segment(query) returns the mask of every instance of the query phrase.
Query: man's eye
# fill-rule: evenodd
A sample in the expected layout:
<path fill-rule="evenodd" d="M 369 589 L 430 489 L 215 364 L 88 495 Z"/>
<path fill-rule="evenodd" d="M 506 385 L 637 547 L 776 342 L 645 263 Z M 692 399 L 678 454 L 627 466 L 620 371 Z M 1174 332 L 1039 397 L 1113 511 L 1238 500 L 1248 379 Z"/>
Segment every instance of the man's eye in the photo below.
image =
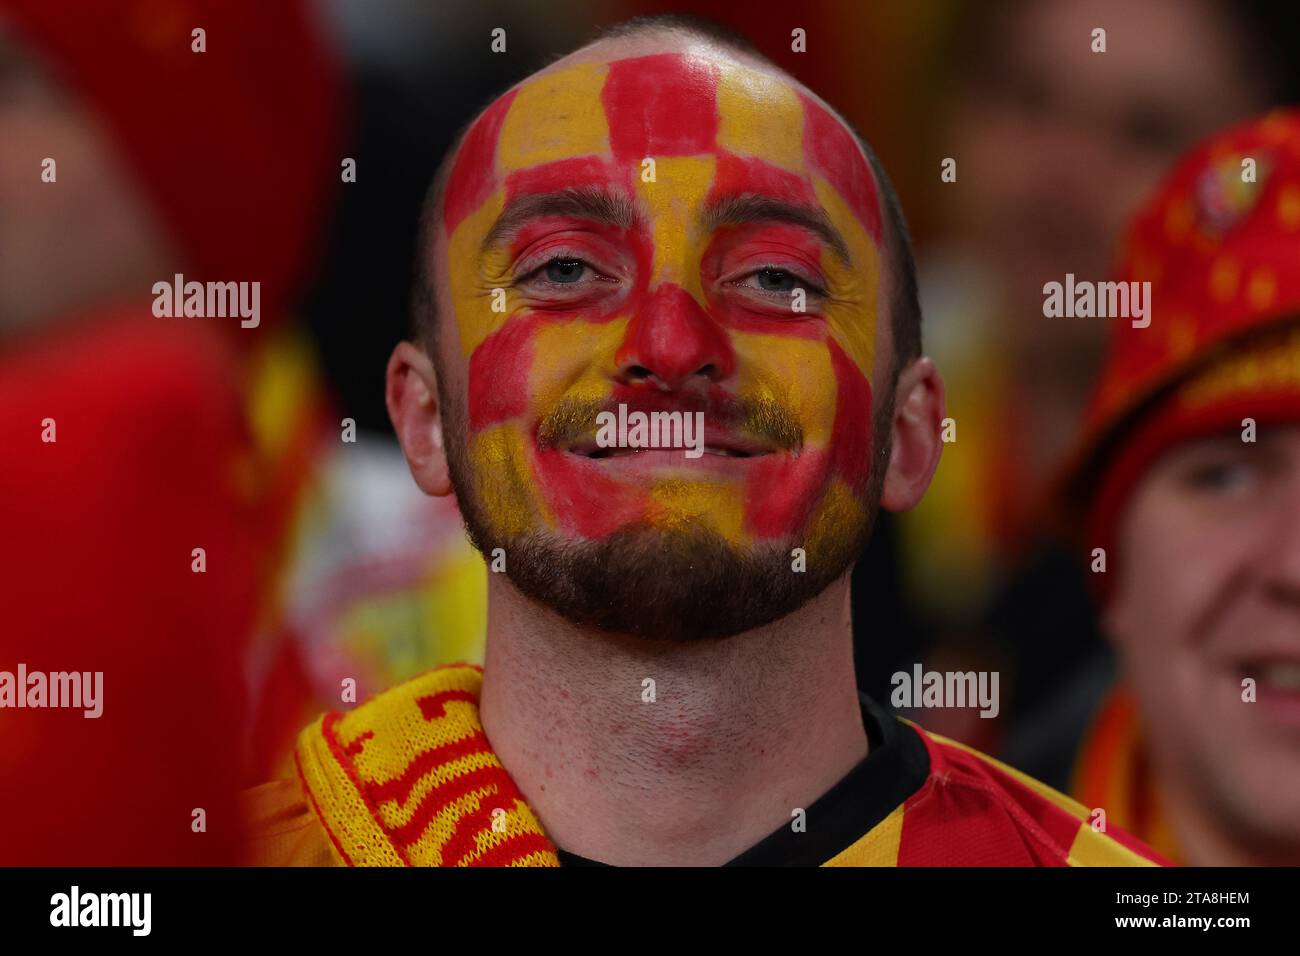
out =
<path fill-rule="evenodd" d="M 559 258 L 550 261 L 541 269 L 547 280 L 559 284 L 571 284 L 580 281 L 583 276 L 585 270 L 589 268 L 586 263 L 579 259 L 569 258 Z"/>
<path fill-rule="evenodd" d="M 756 289 L 760 291 L 779 294 L 791 294 L 796 288 L 802 288 L 811 295 L 819 295 L 823 292 L 810 282 L 792 272 L 776 268 L 766 267 L 751 274 L 737 284 L 741 286 Z"/>
<path fill-rule="evenodd" d="M 797 279 L 791 273 L 774 269 L 764 269 L 755 274 L 760 288 L 766 291 L 781 292 L 793 291 L 797 284 Z"/>
<path fill-rule="evenodd" d="M 524 265 L 529 271 L 513 281 L 512 285 L 528 296 L 530 300 L 540 305 L 551 303 L 570 305 L 614 293 L 620 288 L 621 282 L 617 276 L 608 275 L 585 260 L 568 253 L 559 253 L 536 267 Z"/>

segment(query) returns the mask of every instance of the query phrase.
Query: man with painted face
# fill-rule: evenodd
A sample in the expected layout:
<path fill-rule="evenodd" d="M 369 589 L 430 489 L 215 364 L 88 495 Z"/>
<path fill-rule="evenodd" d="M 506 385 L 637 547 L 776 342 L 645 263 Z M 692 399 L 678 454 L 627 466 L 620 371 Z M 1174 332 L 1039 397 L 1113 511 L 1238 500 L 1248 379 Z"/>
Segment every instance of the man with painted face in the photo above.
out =
<path fill-rule="evenodd" d="M 457 494 L 470 534 L 491 566 L 486 666 L 439 668 L 349 711 L 327 714 L 300 735 L 296 777 L 249 793 L 256 862 L 367 865 L 784 865 L 1143 864 L 1154 857 L 1124 834 L 1095 832 L 1081 806 L 990 759 L 901 722 L 858 694 L 853 676 L 848 575 L 878 507 L 907 509 L 921 497 L 938 461 L 943 403 L 940 376 L 921 352 L 909 239 L 882 171 L 843 121 L 824 103 L 737 39 L 694 25 L 662 20 L 627 24 L 516 85 L 475 119 L 436 177 L 427 210 L 415 341 L 399 345 L 388 364 L 387 404 L 416 482 L 429 495 Z M 703 455 L 676 448 L 610 447 L 599 439 L 603 412 L 704 414 Z"/>

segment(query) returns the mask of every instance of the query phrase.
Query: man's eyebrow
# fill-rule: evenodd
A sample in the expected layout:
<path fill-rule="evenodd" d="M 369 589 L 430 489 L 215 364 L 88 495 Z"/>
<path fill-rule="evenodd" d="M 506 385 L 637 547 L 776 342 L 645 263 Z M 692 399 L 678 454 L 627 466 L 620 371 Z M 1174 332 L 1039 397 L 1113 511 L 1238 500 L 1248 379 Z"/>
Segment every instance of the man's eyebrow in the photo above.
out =
<path fill-rule="evenodd" d="M 833 250 L 846 265 L 851 264 L 847 243 L 821 207 L 749 194 L 721 198 L 709 204 L 702 216 L 703 225 L 710 231 L 719 227 L 764 222 L 780 222 L 799 226 L 817 235 Z"/>
<path fill-rule="evenodd" d="M 636 220 L 635 206 L 629 198 L 598 187 L 574 187 L 548 193 L 523 195 L 510 202 L 494 223 L 483 240 L 482 248 L 486 249 L 512 235 L 527 222 L 543 216 L 571 216 L 628 229 Z"/>

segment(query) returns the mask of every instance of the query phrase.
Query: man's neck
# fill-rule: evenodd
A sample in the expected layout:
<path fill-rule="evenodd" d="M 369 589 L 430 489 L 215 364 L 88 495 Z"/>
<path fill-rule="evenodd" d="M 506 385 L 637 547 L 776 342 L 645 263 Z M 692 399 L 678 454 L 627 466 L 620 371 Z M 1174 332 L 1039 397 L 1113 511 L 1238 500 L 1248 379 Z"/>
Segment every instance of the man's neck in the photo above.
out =
<path fill-rule="evenodd" d="M 681 644 L 615 636 L 574 625 L 520 594 L 503 576 L 490 575 L 488 636 L 480 716 L 489 741 L 555 843 L 570 852 L 614 865 L 720 865 L 791 821 L 794 809 L 806 808 L 866 756 L 868 745 L 855 686 L 847 574 L 803 608 L 771 624 L 729 638 Z"/>

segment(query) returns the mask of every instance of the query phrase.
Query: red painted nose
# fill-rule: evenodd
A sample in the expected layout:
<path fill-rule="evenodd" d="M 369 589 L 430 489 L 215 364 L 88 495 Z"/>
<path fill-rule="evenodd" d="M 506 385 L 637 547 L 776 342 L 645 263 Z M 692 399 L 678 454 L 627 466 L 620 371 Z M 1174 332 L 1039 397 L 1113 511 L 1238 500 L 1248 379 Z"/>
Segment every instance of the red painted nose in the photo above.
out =
<path fill-rule="evenodd" d="M 728 336 L 683 288 L 673 284 L 663 284 L 650 294 L 649 301 L 632 319 L 618 355 L 619 381 L 625 384 L 645 383 L 666 391 L 679 391 L 697 381 L 705 386 L 729 378 L 734 369 L 735 359 Z"/>

